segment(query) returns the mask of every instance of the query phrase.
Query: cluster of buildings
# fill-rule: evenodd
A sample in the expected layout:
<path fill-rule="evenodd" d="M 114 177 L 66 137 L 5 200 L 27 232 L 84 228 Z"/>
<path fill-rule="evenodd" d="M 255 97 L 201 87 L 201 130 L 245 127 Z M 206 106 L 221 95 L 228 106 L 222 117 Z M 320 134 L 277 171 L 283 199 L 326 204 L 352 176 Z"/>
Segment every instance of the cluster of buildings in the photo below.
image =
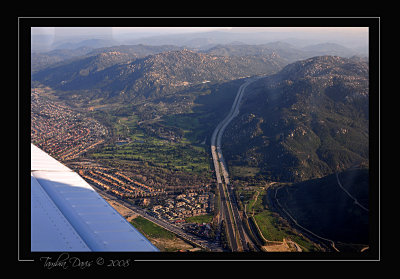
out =
<path fill-rule="evenodd" d="M 87 151 L 102 143 L 106 140 L 108 131 L 104 126 L 94 119 L 85 117 L 69 108 L 42 97 L 34 88 L 31 93 L 31 142 L 61 162 L 69 161 L 68 165 L 90 184 L 113 195 L 122 199 L 141 199 L 144 206 L 152 204 L 149 210 L 155 216 L 173 223 L 185 222 L 183 218 L 205 214 L 214 211 L 214 194 L 202 189 L 178 195 L 167 195 L 164 189 L 157 188 L 146 185 L 138 181 L 127 172 L 111 168 L 106 168 L 97 164 L 72 161 Z M 162 204 L 153 204 L 153 198 L 157 201 L 163 200 Z M 125 144 L 124 139 L 120 139 L 119 144 Z"/>
<path fill-rule="evenodd" d="M 185 194 L 181 194 L 164 200 L 162 204 L 158 204 L 153 206 L 151 210 L 152 215 L 158 218 L 163 219 L 175 223 L 179 223 L 184 222 L 184 218 L 206 214 L 214 210 L 214 194 L 210 192 L 200 194 L 196 192 L 190 192 Z"/>
<path fill-rule="evenodd" d="M 111 169 L 100 167 L 81 167 L 78 171 L 79 175 L 85 179 L 88 183 L 92 185 L 108 192 L 120 198 L 127 198 L 150 197 L 164 194 L 164 190 L 150 187 L 139 182 L 135 181 L 127 174 L 120 171 L 114 171 Z"/>
<path fill-rule="evenodd" d="M 48 153 L 55 158 L 62 161 L 69 160 L 76 158 L 80 155 L 104 142 L 108 130 L 96 120 L 89 118 L 85 118 L 68 108 L 50 101 L 41 97 L 34 89 L 31 95 L 31 142 Z"/>
<path fill-rule="evenodd" d="M 188 232 L 201 237 L 204 238 L 213 238 L 213 230 L 211 227 L 210 223 L 204 223 L 200 224 L 196 223 L 187 223 L 189 224 L 185 224 L 184 229 Z"/>

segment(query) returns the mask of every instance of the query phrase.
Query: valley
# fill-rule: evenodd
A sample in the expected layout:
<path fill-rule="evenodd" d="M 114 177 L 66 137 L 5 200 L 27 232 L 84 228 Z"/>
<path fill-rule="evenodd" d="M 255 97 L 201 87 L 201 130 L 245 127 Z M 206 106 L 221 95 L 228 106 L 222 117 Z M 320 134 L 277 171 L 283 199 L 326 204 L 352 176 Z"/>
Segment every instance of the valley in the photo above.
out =
<path fill-rule="evenodd" d="M 151 221 L 205 251 L 295 251 L 300 252 L 333 251 L 329 244 L 306 232 L 305 228 L 324 238 L 334 239 L 339 251 L 357 251 L 368 247 L 368 220 L 365 209 L 368 200 L 369 136 L 369 65 L 365 58 L 332 56 L 322 51 L 324 46 L 299 50 L 289 45 L 276 43 L 265 45 L 220 45 L 200 50 L 169 45 L 157 46 L 136 45 L 111 47 L 65 52 L 65 58 L 55 52 L 33 56 L 31 104 L 31 141 L 77 172 L 88 182 L 110 199 L 115 199 L 148 221 L 137 219 L 135 224 L 151 231 L 158 231 L 146 222 Z M 162 245 L 156 234 L 153 241 L 169 251 L 180 250 Z M 345 49 L 328 45 L 339 52 Z M 350 177 L 351 168 L 359 170 Z M 159 238 L 172 239 L 163 233 Z M 341 223 L 332 216 L 340 216 Z M 195 222 L 202 219 L 201 226 Z"/>

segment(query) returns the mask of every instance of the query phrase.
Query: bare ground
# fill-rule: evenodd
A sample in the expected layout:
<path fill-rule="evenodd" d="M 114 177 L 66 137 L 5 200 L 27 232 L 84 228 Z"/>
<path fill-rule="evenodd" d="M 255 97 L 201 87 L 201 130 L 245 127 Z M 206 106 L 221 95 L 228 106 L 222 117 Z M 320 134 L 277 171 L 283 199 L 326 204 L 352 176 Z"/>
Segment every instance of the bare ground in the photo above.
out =
<path fill-rule="evenodd" d="M 194 248 L 193 246 L 189 244 L 177 237 L 173 239 L 169 239 L 149 238 L 149 241 L 157 247 L 162 252 L 169 251 L 173 251 L 186 250 Z M 111 199 L 105 196 L 101 195 L 107 202 L 129 222 L 134 219 L 139 215 L 132 210 L 119 203 L 117 199 Z"/>
<path fill-rule="evenodd" d="M 115 210 L 119 213 L 129 222 L 138 216 L 134 211 L 126 207 L 120 203 L 115 199 L 111 199 L 107 197 L 100 194 Z"/>

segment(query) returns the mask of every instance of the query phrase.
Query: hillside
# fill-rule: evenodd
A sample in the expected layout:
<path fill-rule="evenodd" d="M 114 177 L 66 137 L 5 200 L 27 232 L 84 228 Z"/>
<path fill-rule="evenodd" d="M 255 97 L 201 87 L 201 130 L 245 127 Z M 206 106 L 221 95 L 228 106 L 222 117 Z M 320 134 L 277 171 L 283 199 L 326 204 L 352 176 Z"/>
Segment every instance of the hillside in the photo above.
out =
<path fill-rule="evenodd" d="M 259 80 L 249 87 L 239 115 L 225 132 L 223 142 L 224 153 L 230 166 L 250 167 L 259 170 L 258 174 L 267 179 L 285 181 L 302 181 L 327 175 L 360 164 L 368 167 L 369 150 L 368 79 L 368 63 L 332 56 L 320 56 L 286 65 L 279 73 Z"/>
<path fill-rule="evenodd" d="M 73 59 L 75 57 L 83 56 L 92 51 L 93 49 L 89 47 L 81 47 L 73 50 L 69 49 L 58 49 L 44 53 L 36 52 L 31 53 L 31 72 L 34 73 L 47 67 L 53 64 L 55 64 L 65 60 Z"/>
<path fill-rule="evenodd" d="M 301 225 L 319 236 L 344 243 L 363 244 L 368 244 L 369 240 L 369 187 L 368 170 L 362 169 L 355 169 L 327 176 L 323 178 L 311 180 L 283 187 L 278 190 L 275 197 L 275 189 L 269 190 L 270 199 L 274 200 L 278 200 L 280 205 Z M 349 194 L 358 201 L 361 206 L 357 205 L 351 197 L 339 187 L 338 180 Z"/>
<path fill-rule="evenodd" d="M 239 44 L 233 44 L 217 45 L 203 52 L 207 54 L 225 56 L 243 56 L 250 55 L 254 56 L 261 55 L 273 55 L 278 56 L 286 62 L 286 64 L 305 59 L 317 56 L 327 55 L 331 55 L 345 57 L 349 57 L 359 54 L 354 51 L 342 46 L 338 44 L 328 43 L 314 45 L 310 45 L 306 47 L 300 48 L 285 42 L 276 41 L 271 43 L 255 45 Z"/>
<path fill-rule="evenodd" d="M 71 59 L 66 59 L 50 65 L 42 70 L 35 72 L 32 76 L 32 81 L 39 81 L 44 84 L 57 88 L 64 86 L 67 84 L 75 82 L 80 78 L 94 75 L 96 72 L 101 71 L 111 66 L 135 59 L 131 54 L 114 51 L 108 51 L 90 55 L 76 56 Z"/>
<path fill-rule="evenodd" d="M 31 67 L 32 73 L 42 70 L 48 67 L 57 69 L 59 67 L 70 63 L 74 60 L 78 61 L 85 58 L 92 57 L 90 60 L 96 60 L 98 55 L 104 53 L 105 55 L 108 53 L 118 53 L 120 57 L 116 57 L 115 63 L 132 60 L 167 51 L 183 49 L 181 47 L 170 45 L 153 46 L 140 44 L 138 45 L 123 45 L 108 47 L 100 47 L 96 48 L 86 47 L 81 47 L 74 49 L 55 49 L 55 50 L 43 53 L 32 53 L 31 58 Z"/>
<path fill-rule="evenodd" d="M 133 59 L 131 54 L 114 51 L 105 52 L 98 54 L 46 69 L 33 74 L 32 79 L 61 92 L 66 99 L 73 93 L 79 93 L 81 98 L 96 99 L 101 98 L 106 102 L 124 102 L 156 97 L 187 88 L 187 86 L 216 81 L 227 81 L 247 76 L 273 73 L 281 69 L 284 64 L 280 58 L 273 55 L 267 56 L 222 57 L 199 53 L 185 49 L 159 53 L 141 58 Z"/>

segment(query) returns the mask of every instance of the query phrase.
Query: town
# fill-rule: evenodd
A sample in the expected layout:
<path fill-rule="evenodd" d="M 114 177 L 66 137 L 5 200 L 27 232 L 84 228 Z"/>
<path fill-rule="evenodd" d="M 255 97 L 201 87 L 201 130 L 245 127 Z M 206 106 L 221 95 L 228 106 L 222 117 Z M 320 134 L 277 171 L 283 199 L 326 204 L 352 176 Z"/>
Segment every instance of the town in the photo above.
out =
<path fill-rule="evenodd" d="M 74 159 L 105 141 L 108 132 L 106 128 L 93 118 L 86 118 L 69 108 L 46 99 L 39 95 L 39 89 L 33 89 L 31 95 L 31 142 L 48 153 L 56 159 L 62 161 Z"/>
<path fill-rule="evenodd" d="M 131 171 L 103 165 L 91 159 L 84 157 L 85 153 L 106 142 L 109 135 L 107 128 L 96 120 L 85 116 L 64 105 L 52 101 L 40 95 L 42 88 L 33 88 L 31 94 L 31 142 L 78 173 L 84 179 L 98 191 L 107 193 L 117 198 L 143 208 L 149 215 L 173 224 L 183 226 L 186 222 L 186 218 L 213 213 L 214 209 L 215 195 L 210 190 L 210 185 L 202 185 L 198 187 L 189 187 L 185 190 L 171 190 L 169 185 L 150 184 L 146 185 L 146 181 L 140 176 Z M 208 235 L 209 228 L 202 225 L 192 224 L 186 224 L 185 229 L 199 235 Z"/>
<path fill-rule="evenodd" d="M 188 190 L 183 193 L 178 193 L 160 188 L 151 187 L 133 179 L 129 173 L 112 168 L 106 168 L 86 162 L 69 163 L 78 173 L 82 177 L 91 185 L 100 190 L 108 193 L 121 199 L 146 209 L 149 215 L 176 224 L 180 224 L 185 222 L 185 218 L 202 215 L 214 212 L 215 195 L 211 192 L 207 191 L 202 187 L 197 190 Z"/>

